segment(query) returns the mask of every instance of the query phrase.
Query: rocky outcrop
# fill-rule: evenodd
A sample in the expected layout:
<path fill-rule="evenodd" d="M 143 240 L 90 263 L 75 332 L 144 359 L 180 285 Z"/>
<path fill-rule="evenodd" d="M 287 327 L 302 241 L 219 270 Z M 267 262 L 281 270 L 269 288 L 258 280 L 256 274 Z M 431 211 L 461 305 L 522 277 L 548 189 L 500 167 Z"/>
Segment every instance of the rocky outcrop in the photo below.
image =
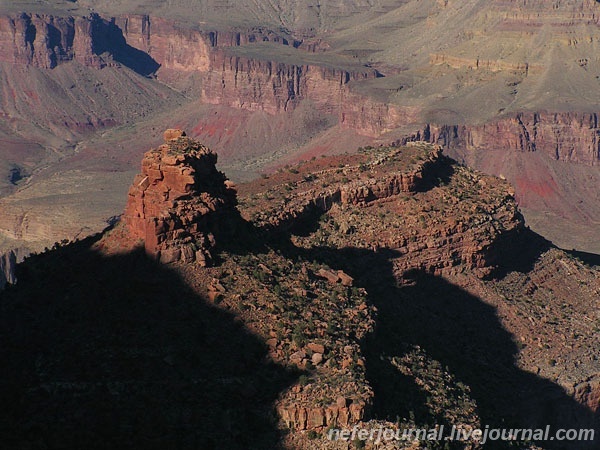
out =
<path fill-rule="evenodd" d="M 596 376 L 591 379 L 577 385 L 574 389 L 574 397 L 579 403 L 588 407 L 593 413 L 598 414 L 600 410 L 600 376 Z"/>
<path fill-rule="evenodd" d="M 346 399 L 342 398 L 335 404 L 325 407 L 307 407 L 295 405 L 281 406 L 277 408 L 277 412 L 284 423 L 291 429 L 296 431 L 311 430 L 322 430 L 331 427 L 347 427 L 355 424 L 366 418 L 368 407 L 364 402 L 351 403 L 348 405 Z"/>
<path fill-rule="evenodd" d="M 339 246 L 350 245 L 345 239 L 355 240 L 354 230 L 362 226 L 364 236 L 370 236 L 361 244 L 369 249 L 388 248 L 402 256 L 394 260 L 394 271 L 399 274 L 417 268 L 436 274 L 451 274 L 467 266 L 483 279 L 511 258 L 510 252 L 516 250 L 525 231 L 524 220 L 517 207 L 513 189 L 504 181 L 474 173 L 462 167 L 452 166 L 450 160 L 443 156 L 441 148 L 420 142 L 387 150 L 380 148 L 376 150 L 382 154 L 371 161 L 330 171 L 315 172 L 308 179 L 286 187 L 291 192 L 276 208 L 253 212 L 252 219 L 258 226 L 270 231 L 297 230 L 302 234 L 304 223 L 309 224 L 324 213 L 339 215 L 338 229 L 344 237 Z M 373 223 L 358 224 L 350 212 L 355 207 L 375 211 L 384 205 L 393 205 L 394 214 L 405 219 L 400 232 L 397 228 L 388 234 L 380 229 L 376 223 L 380 220 L 376 214 Z M 430 188 L 448 180 L 450 174 L 457 185 L 447 191 L 452 193 L 439 198 L 439 192 Z M 423 207 L 410 199 L 417 194 L 425 195 L 424 205 L 436 204 L 435 208 Z M 486 199 L 476 203 L 470 201 L 472 192 Z M 269 196 L 278 197 L 275 190 Z"/>
<path fill-rule="evenodd" d="M 41 15 L 31 15 L 23 13 L 15 17 L 0 16 L 0 61 L 16 64 L 31 64 L 43 68 L 52 68 L 62 61 L 72 59 L 74 54 L 75 19 L 71 18 L 57 18 Z"/>
<path fill-rule="evenodd" d="M 291 226 L 317 211 L 321 213 L 330 210 L 335 204 L 346 205 L 359 205 L 364 206 L 375 201 L 399 195 L 401 193 L 411 193 L 423 188 L 431 177 L 437 166 L 441 163 L 442 151 L 441 147 L 431 147 L 424 158 L 401 171 L 389 171 L 380 177 L 371 177 L 338 184 L 332 187 L 317 189 L 310 189 L 292 197 L 285 206 L 275 211 L 266 212 L 257 216 L 257 222 L 266 228 L 282 230 Z M 395 152 L 382 158 L 374 164 L 381 164 L 390 159 L 395 159 Z M 365 166 L 358 166 L 346 171 L 347 176 L 351 171 L 355 172 L 365 169 Z"/>
<path fill-rule="evenodd" d="M 142 172 L 136 176 L 129 192 L 127 206 L 122 220 L 130 239 L 142 242 L 147 252 L 163 263 L 182 262 L 195 262 L 202 266 L 209 265 L 213 258 L 212 251 L 215 246 L 214 232 L 218 227 L 223 215 L 235 207 L 236 201 L 235 191 L 224 175 L 216 169 L 217 155 L 201 144 L 192 140 L 179 130 L 166 130 L 165 135 L 165 144 L 146 153 L 142 161 Z"/>
<path fill-rule="evenodd" d="M 15 17 L 7 16 L 0 17 L 0 61 L 8 62 L 14 64 L 25 64 L 47 69 L 51 69 L 63 62 L 76 60 L 85 65 L 98 68 L 102 67 L 106 64 L 100 55 L 106 51 L 114 51 L 120 34 L 113 21 L 108 21 L 95 14 L 85 17 L 57 17 L 50 15 L 23 13 Z"/>

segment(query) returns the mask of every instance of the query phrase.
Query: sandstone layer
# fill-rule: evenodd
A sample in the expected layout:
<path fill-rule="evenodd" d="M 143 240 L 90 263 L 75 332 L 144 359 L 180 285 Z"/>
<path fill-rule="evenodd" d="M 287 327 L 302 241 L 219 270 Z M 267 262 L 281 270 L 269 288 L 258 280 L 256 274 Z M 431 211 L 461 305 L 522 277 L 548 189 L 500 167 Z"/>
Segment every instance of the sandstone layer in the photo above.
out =
<path fill-rule="evenodd" d="M 216 169 L 217 155 L 201 144 L 190 139 L 181 130 L 166 130 L 165 135 L 165 144 L 146 153 L 142 161 L 142 172 L 136 176 L 129 191 L 126 209 L 122 220 L 127 233 L 132 240 L 141 240 L 147 253 L 154 256 L 164 264 L 178 261 L 195 262 L 202 266 L 210 264 L 213 258 L 212 252 L 215 246 L 214 232 L 223 220 L 223 216 L 232 210 L 236 203 L 235 191 L 222 173 Z"/>
<path fill-rule="evenodd" d="M 495 244 L 506 236 L 512 236 L 515 245 L 519 245 L 519 234 L 525 231 L 524 220 L 517 208 L 513 190 L 509 185 L 494 178 L 475 175 L 457 166 L 451 171 L 458 190 L 484 190 L 489 198 L 488 204 L 469 207 L 469 196 L 461 193 L 456 197 L 446 196 L 438 202 L 456 207 L 453 213 L 444 218 L 416 206 L 412 209 L 406 199 L 421 192 L 425 192 L 450 176 L 448 159 L 442 155 L 442 149 L 419 141 L 402 147 L 391 148 L 370 160 L 364 154 L 342 169 L 330 169 L 312 173 L 310 177 L 289 185 L 291 195 L 285 195 L 273 209 L 255 211 L 251 218 L 266 229 L 282 230 L 298 226 L 315 215 L 334 210 L 339 215 L 345 233 L 351 234 L 356 226 L 348 212 L 353 207 L 372 208 L 390 203 L 393 213 L 405 218 L 405 230 L 384 231 L 364 240 L 362 246 L 393 248 L 405 257 L 397 259 L 398 272 L 417 267 L 438 274 L 452 274 L 457 266 L 466 266 L 484 276 L 488 275 L 501 260 L 506 247 Z M 276 187 L 266 195 L 276 199 Z M 511 246 L 509 238 L 504 244 Z"/>

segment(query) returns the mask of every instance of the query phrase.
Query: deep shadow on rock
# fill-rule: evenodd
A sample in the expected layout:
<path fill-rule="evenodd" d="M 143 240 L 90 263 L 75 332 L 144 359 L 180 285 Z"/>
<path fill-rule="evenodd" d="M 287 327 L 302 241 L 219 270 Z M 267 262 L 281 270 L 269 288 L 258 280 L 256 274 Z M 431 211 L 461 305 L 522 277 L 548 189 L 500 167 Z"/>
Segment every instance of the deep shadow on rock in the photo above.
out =
<path fill-rule="evenodd" d="M 291 241 L 290 232 L 306 237 L 319 227 L 320 213 L 302 215 L 301 230 L 287 226 L 277 229 L 269 228 L 267 233 L 238 218 L 236 232 L 242 230 L 246 238 L 236 240 L 231 237 L 217 239 L 223 249 L 233 253 L 262 252 L 270 248 L 292 259 L 298 258 L 325 264 L 334 269 L 341 269 L 354 278 L 355 286 L 365 288 L 372 303 L 378 309 L 375 332 L 361 344 L 366 359 L 367 377 L 375 392 L 372 418 L 392 421 L 415 414 L 416 423 L 434 425 L 454 425 L 428 407 L 426 398 L 429 394 L 411 378 L 390 364 L 390 359 L 404 357 L 410 348 L 418 347 L 448 371 L 456 381 L 469 387 L 471 397 L 476 403 L 481 426 L 492 428 L 535 429 L 550 426 L 553 433 L 559 429 L 594 429 L 596 438 L 593 442 L 544 441 L 539 444 L 548 449 L 596 449 L 600 438 L 600 418 L 573 398 L 560 385 L 519 368 L 517 362 L 519 347 L 515 339 L 503 325 L 494 307 L 444 278 L 421 270 L 399 273 L 395 266 L 402 266 L 403 253 L 390 249 L 314 247 L 309 249 L 296 247 Z M 490 276 L 498 279 L 513 271 L 526 273 L 532 270 L 540 255 L 551 247 L 551 243 L 528 229 L 521 229 L 504 235 L 487 250 L 486 263 L 495 268 Z M 485 448 L 512 448 L 507 442 L 491 442 Z M 243 241 L 246 245 L 232 245 Z"/>
<path fill-rule="evenodd" d="M 493 279 L 500 279 L 505 277 L 509 272 L 514 271 L 526 273 L 532 270 L 540 255 L 553 247 L 552 243 L 530 229 L 526 228 L 513 230 L 504 233 L 492 244 L 488 250 L 489 257 L 488 262 L 493 268 L 488 278 Z"/>
<path fill-rule="evenodd" d="M 577 258 L 586 264 L 592 266 L 600 266 L 600 255 L 598 254 L 580 251 L 574 250 L 563 250 L 567 253 L 572 256 Z"/>
<path fill-rule="evenodd" d="M 246 449 L 277 449 L 282 436 L 277 428 L 273 404 L 279 393 L 296 380 L 297 375 L 269 361 L 265 345 L 230 314 L 211 306 L 184 284 L 175 272 L 150 260 L 142 251 L 104 258 L 90 249 L 93 240 L 89 239 L 29 259 L 19 267 L 20 284 L 3 293 L 0 305 L 0 359 L 3 369 L 0 375 L 0 440 L 4 448 L 113 449 L 117 448 Z"/>
<path fill-rule="evenodd" d="M 593 442 L 539 442 L 546 449 L 597 449 L 600 430 L 600 418 L 572 398 L 561 386 L 517 367 L 518 347 L 513 337 L 502 325 L 494 307 L 443 278 L 417 270 L 402 275 L 406 283 L 399 285 L 393 269 L 393 259 L 401 257 L 392 250 L 373 251 L 351 248 L 341 250 L 323 247 L 313 249 L 304 257 L 323 261 L 335 268 L 341 268 L 353 276 L 358 286 L 366 288 L 372 302 L 378 309 L 375 332 L 362 344 L 367 366 L 367 377 L 375 392 L 373 418 L 395 421 L 399 417 L 407 417 L 412 410 L 418 423 L 452 425 L 429 411 L 425 401 L 427 393 L 410 378 L 400 372 L 388 362 L 391 357 L 402 357 L 411 346 L 418 346 L 450 372 L 454 378 L 470 387 L 471 395 L 476 402 L 481 425 L 493 428 L 543 428 L 550 424 L 553 433 L 559 429 L 594 429 L 596 438 Z M 485 448 L 515 448 L 504 442 L 489 442 Z"/>
<path fill-rule="evenodd" d="M 147 53 L 133 47 L 127 43 L 122 30 L 115 24 L 114 20 L 108 21 L 101 18 L 97 15 L 92 15 L 91 18 L 92 35 L 94 39 L 93 50 L 96 55 L 101 55 L 105 52 L 109 52 L 115 60 L 128 67 L 137 73 L 144 76 L 151 76 L 159 69 L 160 64 Z"/>
<path fill-rule="evenodd" d="M 559 385 L 516 366 L 519 348 L 515 339 L 503 326 L 494 307 L 442 277 L 419 270 L 398 274 L 394 269 L 394 260 L 403 256 L 392 249 L 371 250 L 351 247 L 340 249 L 328 247 L 298 248 L 292 244 L 286 232 L 262 234 L 240 218 L 236 230 L 253 237 L 242 241 L 248 245 L 225 245 L 228 251 L 239 253 L 262 252 L 271 247 L 290 258 L 321 262 L 335 269 L 342 269 L 354 278 L 355 286 L 365 288 L 373 305 L 378 309 L 375 330 L 361 345 L 366 358 L 367 378 L 374 390 L 373 413 L 370 418 L 395 422 L 398 418 L 414 415 L 417 423 L 431 425 L 445 425 L 448 430 L 453 424 L 442 416 L 431 411 L 426 403 L 428 393 L 411 378 L 389 363 L 392 357 L 402 358 L 410 348 L 417 346 L 449 372 L 455 380 L 469 386 L 471 397 L 475 400 L 481 426 L 490 428 L 535 429 L 550 426 L 552 434 L 560 429 L 594 429 L 596 439 L 590 442 L 543 441 L 538 443 L 548 449 L 595 449 L 600 438 L 600 418 L 578 402 Z M 529 272 L 542 251 L 549 249 L 549 242 L 527 229 L 518 237 L 522 242 L 523 252 L 512 260 L 500 252 L 494 262 L 499 265 L 493 275 L 500 277 L 511 271 Z M 485 448 L 515 448 L 508 442 L 488 442 Z M 234 241 L 230 238 L 219 242 L 225 243 Z"/>

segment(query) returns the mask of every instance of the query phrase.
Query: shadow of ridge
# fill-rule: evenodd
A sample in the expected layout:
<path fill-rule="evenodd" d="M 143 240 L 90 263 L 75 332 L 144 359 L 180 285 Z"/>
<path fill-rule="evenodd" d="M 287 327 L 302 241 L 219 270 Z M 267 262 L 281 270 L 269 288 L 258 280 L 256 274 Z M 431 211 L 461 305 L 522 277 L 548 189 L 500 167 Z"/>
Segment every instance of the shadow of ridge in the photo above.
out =
<path fill-rule="evenodd" d="M 454 425 L 444 411 L 434 410 L 428 405 L 431 394 L 422 387 L 416 377 L 401 373 L 389 360 L 406 356 L 411 349 L 420 347 L 430 360 L 438 362 L 455 380 L 468 386 L 471 398 L 476 402 L 477 412 L 482 427 L 505 429 L 536 429 L 550 426 L 553 433 L 560 429 L 595 429 L 596 440 L 588 442 L 540 441 L 546 449 L 590 449 L 598 447 L 600 427 L 597 416 L 576 401 L 559 385 L 521 369 L 517 362 L 519 348 L 513 337 L 503 326 L 494 307 L 445 279 L 420 270 L 414 270 L 400 275 L 406 283 L 399 286 L 393 260 L 404 257 L 398 252 L 390 249 L 371 250 L 351 247 L 341 249 L 328 247 L 298 248 L 290 241 L 289 226 L 267 233 L 238 217 L 237 231 L 245 227 L 244 245 L 232 244 L 241 240 L 218 239 L 227 251 L 239 252 L 276 250 L 289 258 L 326 264 L 333 269 L 342 269 L 355 279 L 355 285 L 367 289 L 371 303 L 378 308 L 375 332 L 361 344 L 366 360 L 367 378 L 374 391 L 373 418 L 395 421 L 399 417 L 407 417 L 412 410 L 418 425 Z M 506 239 L 495 243 L 492 262 L 498 264 L 497 275 L 513 270 L 530 271 L 540 254 L 550 247 L 548 241 L 526 229 L 507 235 Z M 515 448 L 510 442 L 495 441 L 487 443 L 486 448 Z M 310 214 L 305 225 L 311 230 L 320 216 Z M 518 256 L 506 248 L 510 238 L 512 248 L 521 248 Z"/>
<path fill-rule="evenodd" d="M 100 55 L 103 53 L 108 52 L 112 55 L 114 60 L 121 63 L 141 75 L 145 76 L 149 76 L 153 74 L 160 68 L 160 64 L 147 53 L 131 46 L 127 42 L 120 27 L 115 22 L 113 18 L 109 21 L 102 19 L 98 16 L 94 16 L 93 27 L 93 50 L 95 54 Z"/>
<path fill-rule="evenodd" d="M 401 257 L 397 252 L 387 249 L 376 251 L 354 248 L 337 249 L 322 247 L 307 250 L 290 248 L 283 250 L 289 254 L 298 253 L 306 260 L 317 260 L 336 269 L 342 269 L 355 278 L 355 285 L 365 288 L 373 305 L 378 309 L 375 331 L 361 344 L 366 358 L 367 378 L 374 391 L 373 418 L 395 421 L 399 417 L 407 417 L 410 411 L 414 412 L 417 423 L 453 425 L 444 414 L 434 413 L 425 402 L 426 396 L 431 396 L 414 380 L 397 370 L 389 361 L 394 357 L 402 358 L 410 348 L 420 347 L 431 358 L 447 369 L 456 381 L 467 385 L 476 404 L 482 427 L 531 429 L 544 428 L 549 425 L 553 433 L 560 429 L 595 429 L 595 440 L 587 442 L 543 441 L 539 443 L 549 449 L 587 449 L 598 448 L 600 428 L 599 418 L 588 409 L 577 402 L 559 385 L 521 369 L 517 365 L 518 347 L 513 337 L 502 325 L 493 306 L 442 278 L 419 270 L 414 270 L 404 274 L 408 284 L 398 286 L 393 266 L 393 259 Z M 486 448 L 514 448 L 509 442 L 488 442 Z"/>
<path fill-rule="evenodd" d="M 494 268 L 486 279 L 501 279 L 511 272 L 517 272 L 526 273 L 531 271 L 542 254 L 555 247 L 550 241 L 526 227 L 502 233 L 487 250 L 488 257 L 486 263 Z"/>
<path fill-rule="evenodd" d="M 600 255 L 598 254 L 582 251 L 574 250 L 576 249 L 570 250 L 563 250 L 563 251 L 573 257 L 578 259 L 584 263 L 589 266 L 600 266 Z"/>
<path fill-rule="evenodd" d="M 141 251 L 105 258 L 90 249 L 93 238 L 27 259 L 19 268 L 20 283 L 2 293 L 0 304 L 0 359 L 3 369 L 0 373 L 0 440 L 5 448 L 111 449 L 115 448 L 248 449 L 278 449 L 282 436 L 278 429 L 273 405 L 280 392 L 296 381 L 297 375 L 267 360 L 267 349 L 263 342 L 249 332 L 230 314 L 209 305 L 186 285 L 175 272 L 151 260 Z"/>

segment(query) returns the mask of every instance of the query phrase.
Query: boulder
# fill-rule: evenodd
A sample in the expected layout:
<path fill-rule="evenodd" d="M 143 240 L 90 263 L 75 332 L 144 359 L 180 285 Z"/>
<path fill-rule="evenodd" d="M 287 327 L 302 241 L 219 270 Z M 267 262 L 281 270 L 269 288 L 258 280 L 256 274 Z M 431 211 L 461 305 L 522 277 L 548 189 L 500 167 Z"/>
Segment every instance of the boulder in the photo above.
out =
<path fill-rule="evenodd" d="M 354 279 L 350 276 L 341 270 L 337 271 L 338 278 L 344 286 L 352 286 L 354 281 Z"/>
<path fill-rule="evenodd" d="M 308 345 L 307 343 L 307 348 L 311 350 L 314 353 L 321 353 L 321 354 L 325 353 L 325 348 L 323 345 L 314 343 L 309 343 Z"/>
<path fill-rule="evenodd" d="M 164 133 L 164 138 L 165 142 L 168 142 L 172 140 L 175 140 L 181 137 L 185 137 L 186 133 L 183 131 L 179 129 L 167 129 Z"/>

